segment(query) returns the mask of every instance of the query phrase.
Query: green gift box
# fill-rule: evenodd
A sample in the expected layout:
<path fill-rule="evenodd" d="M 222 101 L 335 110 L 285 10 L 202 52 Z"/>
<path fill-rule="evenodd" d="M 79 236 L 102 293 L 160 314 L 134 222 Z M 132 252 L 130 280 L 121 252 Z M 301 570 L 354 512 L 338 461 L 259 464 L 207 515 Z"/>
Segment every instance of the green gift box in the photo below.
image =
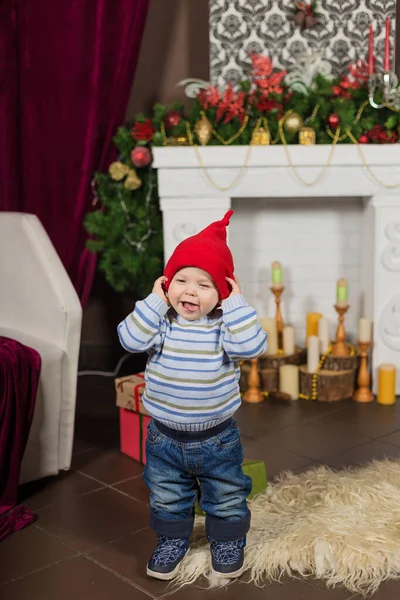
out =
<path fill-rule="evenodd" d="M 245 459 L 242 464 L 243 472 L 247 475 L 251 477 L 252 481 L 252 488 L 250 493 L 247 499 L 250 500 L 257 494 L 265 490 L 267 486 L 267 479 L 265 463 L 260 460 L 249 460 Z M 195 509 L 195 513 L 201 515 L 205 514 L 200 507 L 196 501 Z"/>

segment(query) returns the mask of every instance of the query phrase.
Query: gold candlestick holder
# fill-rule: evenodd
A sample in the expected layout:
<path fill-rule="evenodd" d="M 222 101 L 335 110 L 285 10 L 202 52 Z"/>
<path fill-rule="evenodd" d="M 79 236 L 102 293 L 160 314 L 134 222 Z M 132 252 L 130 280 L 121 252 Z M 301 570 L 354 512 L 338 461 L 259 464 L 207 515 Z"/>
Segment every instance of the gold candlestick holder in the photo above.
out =
<path fill-rule="evenodd" d="M 353 397 L 354 400 L 361 403 L 366 403 L 371 402 L 375 399 L 369 387 L 370 385 L 370 377 L 368 365 L 368 351 L 372 342 L 357 341 L 358 345 L 360 349 L 361 360 L 357 380 L 358 388 L 354 394 Z"/>
<path fill-rule="evenodd" d="M 334 356 L 343 357 L 350 355 L 350 350 L 349 346 L 345 343 L 346 335 L 344 325 L 344 314 L 349 310 L 349 305 L 342 306 L 338 304 L 335 304 L 334 307 L 337 312 L 339 316 L 339 322 L 336 334 L 336 341 L 332 348 L 332 353 Z"/>
<path fill-rule="evenodd" d="M 248 379 L 248 387 L 246 391 L 243 396 L 243 401 L 250 403 L 259 403 L 264 401 L 264 396 L 261 391 L 260 378 L 258 367 L 258 360 L 258 358 L 251 359 L 251 366 Z"/>
<path fill-rule="evenodd" d="M 281 299 L 282 294 L 285 288 L 283 285 L 277 284 L 271 284 L 270 288 L 275 297 L 276 309 L 276 316 L 278 340 L 278 350 L 283 352 L 283 331 L 284 325 L 280 307 Z"/>

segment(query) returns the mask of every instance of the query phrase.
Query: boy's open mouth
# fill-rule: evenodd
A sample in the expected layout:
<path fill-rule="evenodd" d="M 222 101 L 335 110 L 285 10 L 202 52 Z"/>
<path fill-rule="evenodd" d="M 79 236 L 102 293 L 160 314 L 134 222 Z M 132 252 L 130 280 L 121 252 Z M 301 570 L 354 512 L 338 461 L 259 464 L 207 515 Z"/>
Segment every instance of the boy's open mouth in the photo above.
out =
<path fill-rule="evenodd" d="M 189 312 L 194 312 L 198 309 L 198 305 L 190 302 L 182 302 L 183 309 Z"/>

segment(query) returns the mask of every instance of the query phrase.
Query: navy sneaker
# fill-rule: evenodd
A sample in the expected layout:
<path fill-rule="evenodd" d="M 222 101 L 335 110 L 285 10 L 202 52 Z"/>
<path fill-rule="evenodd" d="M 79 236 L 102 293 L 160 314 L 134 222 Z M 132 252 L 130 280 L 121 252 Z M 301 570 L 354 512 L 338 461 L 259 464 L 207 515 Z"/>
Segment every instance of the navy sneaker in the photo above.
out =
<path fill-rule="evenodd" d="M 170 580 L 175 577 L 179 569 L 179 565 L 187 552 L 189 547 L 189 538 L 173 538 L 158 534 L 157 533 L 158 543 L 147 566 L 147 575 L 160 580 Z"/>
<path fill-rule="evenodd" d="M 246 545 L 246 537 L 235 540 L 227 541 L 219 541 L 212 538 L 209 538 L 212 559 L 212 565 L 214 573 L 231 578 L 238 577 L 244 572 L 244 549 Z"/>

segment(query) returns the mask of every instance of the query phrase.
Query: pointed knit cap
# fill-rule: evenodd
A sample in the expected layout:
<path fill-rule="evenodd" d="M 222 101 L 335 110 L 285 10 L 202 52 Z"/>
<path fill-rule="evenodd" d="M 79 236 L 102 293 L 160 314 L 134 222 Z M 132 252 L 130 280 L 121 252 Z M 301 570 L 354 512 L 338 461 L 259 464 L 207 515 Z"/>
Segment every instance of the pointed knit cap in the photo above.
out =
<path fill-rule="evenodd" d="M 234 210 L 229 210 L 221 220 L 212 223 L 197 234 L 182 241 L 176 248 L 168 261 L 163 274 L 169 279 L 164 286 L 168 291 L 169 284 L 178 270 L 187 267 L 196 267 L 204 270 L 212 277 L 218 289 L 221 301 L 230 295 L 230 287 L 225 277 L 234 278 L 234 267 L 232 255 L 226 243 L 226 228 L 229 224 L 230 218 Z"/>

